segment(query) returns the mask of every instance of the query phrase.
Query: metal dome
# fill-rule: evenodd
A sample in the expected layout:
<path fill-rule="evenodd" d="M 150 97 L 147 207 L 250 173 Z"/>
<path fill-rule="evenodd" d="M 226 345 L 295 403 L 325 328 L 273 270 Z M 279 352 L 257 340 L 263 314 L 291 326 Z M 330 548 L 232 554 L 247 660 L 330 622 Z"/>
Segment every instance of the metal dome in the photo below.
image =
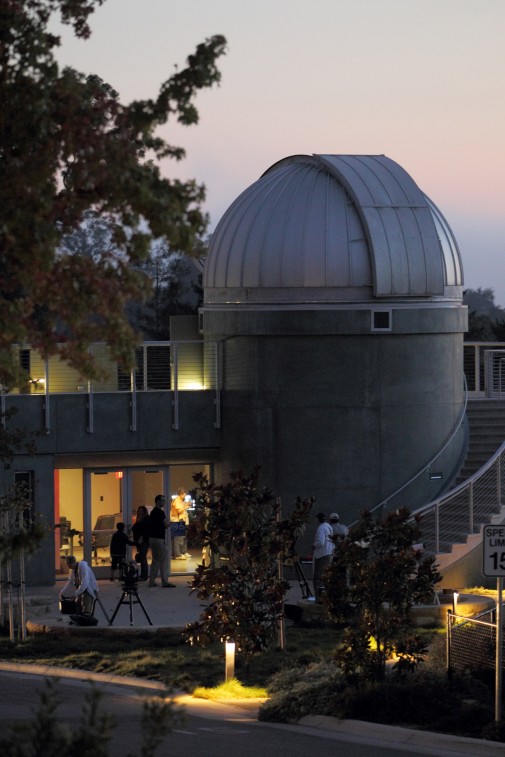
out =
<path fill-rule="evenodd" d="M 286 158 L 275 164 L 237 198 L 223 216 L 212 238 L 204 274 L 205 304 L 249 304 L 260 303 L 332 303 L 369 300 L 376 298 L 461 298 L 462 270 L 458 247 L 450 229 L 440 212 L 402 167 L 385 156 L 298 155 Z"/>

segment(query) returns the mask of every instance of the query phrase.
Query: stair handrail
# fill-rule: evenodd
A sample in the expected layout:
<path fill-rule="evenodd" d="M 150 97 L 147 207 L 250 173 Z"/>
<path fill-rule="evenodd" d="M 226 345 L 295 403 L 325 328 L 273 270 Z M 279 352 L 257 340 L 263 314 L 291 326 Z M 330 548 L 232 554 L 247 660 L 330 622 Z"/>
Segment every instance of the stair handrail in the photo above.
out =
<path fill-rule="evenodd" d="M 464 388 L 464 399 L 463 406 L 457 421 L 445 443 L 428 463 L 422 466 L 416 474 L 394 492 L 368 511 L 372 513 L 385 507 L 389 501 L 393 499 L 417 479 L 421 475 L 429 470 L 435 462 L 450 444 L 460 429 L 466 414 L 468 399 L 468 388 L 465 374 L 463 372 Z M 351 526 L 358 522 L 354 521 Z"/>
<path fill-rule="evenodd" d="M 418 516 L 422 517 L 438 506 L 444 505 L 453 500 L 468 488 L 480 480 L 505 452 L 505 440 L 483 466 L 471 476 L 453 489 L 420 507 L 411 513 L 412 519 Z M 469 520 L 466 516 L 465 521 Z"/>
<path fill-rule="evenodd" d="M 486 475 L 492 467 L 496 465 L 496 500 L 498 507 L 502 506 L 501 466 L 503 465 L 501 457 L 505 457 L 505 440 L 500 447 L 480 469 L 469 478 L 449 492 L 426 504 L 411 513 L 411 519 L 416 519 L 420 521 L 423 529 L 422 519 L 434 512 L 432 547 L 431 551 L 436 554 L 440 552 L 440 519 L 443 509 L 468 489 L 469 495 L 468 509 L 462 507 L 459 515 L 464 533 L 470 534 L 475 532 L 476 526 L 482 526 L 485 520 L 474 515 L 479 503 L 476 499 L 479 489 L 475 484 Z M 425 531 L 422 536 L 425 547 L 430 543 L 429 532 Z M 489 498 L 489 492 L 486 491 L 487 502 Z M 455 528 L 460 528 L 457 523 Z"/>

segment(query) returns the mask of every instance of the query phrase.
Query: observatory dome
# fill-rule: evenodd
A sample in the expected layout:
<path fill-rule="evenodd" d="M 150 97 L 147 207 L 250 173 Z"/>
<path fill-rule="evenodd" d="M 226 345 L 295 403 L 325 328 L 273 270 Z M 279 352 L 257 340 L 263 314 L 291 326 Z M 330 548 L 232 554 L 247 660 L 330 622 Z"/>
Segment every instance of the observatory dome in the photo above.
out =
<path fill-rule="evenodd" d="M 442 214 L 400 165 L 383 155 L 296 155 L 277 162 L 239 196 L 224 214 L 213 235 L 204 272 L 205 307 L 228 305 L 304 305 L 412 299 L 461 300 L 463 279 L 461 260 L 456 241 Z"/>

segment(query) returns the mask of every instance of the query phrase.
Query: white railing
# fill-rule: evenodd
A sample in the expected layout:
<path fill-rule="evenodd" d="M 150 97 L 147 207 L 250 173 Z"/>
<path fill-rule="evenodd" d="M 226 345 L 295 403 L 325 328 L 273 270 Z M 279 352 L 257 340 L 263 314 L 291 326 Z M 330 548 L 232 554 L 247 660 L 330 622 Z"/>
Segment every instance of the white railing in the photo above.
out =
<path fill-rule="evenodd" d="M 426 550 L 435 553 L 450 551 L 451 545 L 458 542 L 465 542 L 468 535 L 479 532 L 483 524 L 488 523 L 492 515 L 499 513 L 503 503 L 503 494 L 505 490 L 505 441 L 486 464 L 476 473 L 456 488 L 413 512 L 411 517 L 419 517 L 423 542 Z"/>
<path fill-rule="evenodd" d="M 109 347 L 104 343 L 93 344 L 91 350 L 101 378 L 94 380 L 84 379 L 77 371 L 55 356 L 45 361 L 36 351 L 26 348 L 17 348 L 20 366 L 26 370 L 27 378 L 23 384 L 8 392 L 1 391 L 1 421 L 5 424 L 6 406 L 6 397 L 25 395 L 44 397 L 44 413 L 46 432 L 50 431 L 51 394 L 83 394 L 87 397 L 88 418 L 87 431 L 92 434 L 94 429 L 94 395 L 101 393 L 129 393 L 131 409 L 130 430 L 135 431 L 137 427 L 137 393 L 142 392 L 165 392 L 170 394 L 173 408 L 172 426 L 176 431 L 179 427 L 180 392 L 210 391 L 214 393 L 215 413 L 215 427 L 220 428 L 220 378 L 218 368 L 218 343 L 199 340 L 187 341 L 145 342 L 135 350 L 135 367 L 128 373 L 111 357 Z"/>
<path fill-rule="evenodd" d="M 505 398 L 505 342 L 464 342 L 464 370 L 467 380 L 469 394 L 470 398 Z"/>
<path fill-rule="evenodd" d="M 197 340 L 189 341 L 145 342 L 135 350 L 135 368 L 126 373 L 111 356 L 108 346 L 104 343 L 95 343 L 90 349 L 96 366 L 101 374 L 100 379 L 89 381 L 81 376 L 78 371 L 55 356 L 45 360 L 34 350 L 28 348 L 18 349 L 20 365 L 27 371 L 27 378 L 23 385 L 11 390 L 9 394 L 45 394 L 148 391 L 170 391 L 176 389 L 187 391 L 197 391 L 213 389 L 217 386 L 217 343 Z"/>

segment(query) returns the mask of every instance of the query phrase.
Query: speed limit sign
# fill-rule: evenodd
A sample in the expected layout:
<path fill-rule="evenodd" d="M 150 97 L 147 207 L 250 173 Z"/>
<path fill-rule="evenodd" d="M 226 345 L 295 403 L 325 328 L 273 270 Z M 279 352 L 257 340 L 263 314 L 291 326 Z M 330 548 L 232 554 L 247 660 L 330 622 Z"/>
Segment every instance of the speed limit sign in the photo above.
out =
<path fill-rule="evenodd" d="M 495 525 L 487 525 L 483 527 L 483 575 L 491 577 L 505 577 L 505 526 Z"/>

